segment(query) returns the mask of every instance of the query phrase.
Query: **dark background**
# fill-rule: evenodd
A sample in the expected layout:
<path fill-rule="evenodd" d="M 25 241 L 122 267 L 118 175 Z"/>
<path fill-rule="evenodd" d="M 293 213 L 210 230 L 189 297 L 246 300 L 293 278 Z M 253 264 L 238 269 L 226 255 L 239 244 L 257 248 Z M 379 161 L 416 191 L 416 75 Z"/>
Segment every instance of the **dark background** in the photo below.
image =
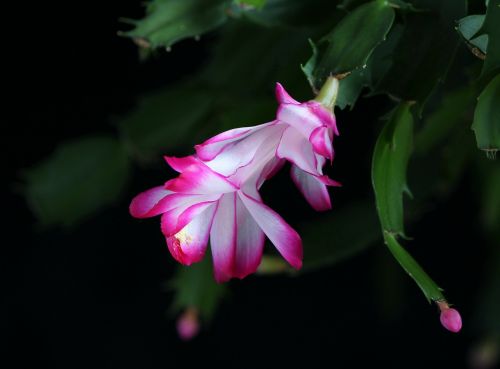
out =
<path fill-rule="evenodd" d="M 20 7 L 7 14 L 23 19 L 13 38 L 7 39 L 4 74 L 8 82 L 4 87 L 8 97 L 3 156 L 7 190 L 3 239 L 4 300 L 2 332 L 6 335 L 8 368 L 189 368 L 205 366 L 249 368 L 254 367 L 346 367 L 423 368 L 466 368 L 471 345 L 479 338 L 468 322 L 473 318 L 485 260 L 484 243 L 480 236 L 471 178 L 466 177 L 449 198 L 428 211 L 422 220 L 408 228 L 414 238 L 410 251 L 442 286 L 451 302 L 457 305 L 463 315 L 464 329 L 458 336 L 442 329 L 436 307 L 428 305 L 418 288 L 404 273 L 381 244 L 331 268 L 297 278 L 252 276 L 244 280 L 231 282 L 231 292 L 220 307 L 213 321 L 193 342 L 183 343 L 177 338 L 174 321 L 167 313 L 172 296 L 162 287 L 175 265 L 165 246 L 156 219 L 140 222 L 128 216 L 128 202 L 135 194 L 166 179 L 163 168 L 146 170 L 135 167 L 133 180 L 121 202 L 73 230 L 40 230 L 19 191 L 21 169 L 31 166 L 53 151 L 58 143 L 90 133 L 115 131 L 112 120 L 127 113 L 142 93 L 194 71 L 203 61 L 214 35 L 206 37 L 200 42 L 184 41 L 145 64 L 138 61 L 136 45 L 115 35 L 124 26 L 118 22 L 118 17 L 141 17 L 140 0 L 29 5 L 29 9 Z M 342 195 L 354 191 L 368 180 L 371 137 L 363 138 L 356 150 L 342 145 L 342 137 L 349 138 L 349 123 L 366 120 L 385 109 L 385 99 L 364 99 L 353 113 L 340 113 L 342 135 L 337 142 L 339 160 L 337 176 L 347 188 L 334 190 L 334 201 L 342 202 Z M 293 225 L 298 216 L 312 216 L 295 191 L 282 176 L 263 190 L 270 205 L 282 214 L 298 213 L 287 217 Z"/>

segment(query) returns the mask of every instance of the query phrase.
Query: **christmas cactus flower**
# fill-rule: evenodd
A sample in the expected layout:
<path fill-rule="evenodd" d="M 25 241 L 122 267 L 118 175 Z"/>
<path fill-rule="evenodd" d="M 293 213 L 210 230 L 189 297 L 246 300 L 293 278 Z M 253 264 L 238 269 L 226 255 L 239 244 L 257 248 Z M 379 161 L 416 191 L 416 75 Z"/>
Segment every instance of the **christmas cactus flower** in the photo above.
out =
<path fill-rule="evenodd" d="M 292 178 L 314 209 L 325 210 L 331 207 L 327 186 L 339 184 L 323 174 L 322 169 L 327 159 L 333 161 L 332 138 L 338 133 L 331 107 L 325 107 L 318 101 L 300 103 L 289 96 L 279 82 L 275 90 L 280 104 L 276 120 L 256 126 L 238 128 L 221 133 L 196 146 L 196 154 L 185 158 L 166 157 L 167 164 L 180 173 L 178 177 L 167 181 L 164 186 L 155 187 L 137 196 L 131 203 L 130 212 L 134 217 L 143 218 L 162 214 L 161 227 L 169 249 L 175 259 L 186 266 L 203 259 L 210 238 L 215 277 L 220 283 L 234 277 L 242 278 L 256 271 L 261 261 L 266 235 L 291 266 L 298 269 L 302 264 L 302 244 L 299 235 L 275 212 L 263 203 L 258 191 L 264 182 L 275 174 L 287 160 L 292 162 Z"/>

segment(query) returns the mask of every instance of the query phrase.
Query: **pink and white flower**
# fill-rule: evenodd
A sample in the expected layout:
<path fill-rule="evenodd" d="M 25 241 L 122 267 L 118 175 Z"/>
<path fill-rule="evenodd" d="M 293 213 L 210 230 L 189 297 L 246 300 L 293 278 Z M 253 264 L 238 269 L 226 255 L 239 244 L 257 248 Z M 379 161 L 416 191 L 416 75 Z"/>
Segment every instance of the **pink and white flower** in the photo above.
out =
<path fill-rule="evenodd" d="M 210 239 L 215 278 L 218 282 L 226 281 L 233 277 L 242 278 L 256 271 L 261 260 L 266 235 L 292 267 L 300 268 L 302 264 L 302 245 L 299 235 L 275 212 L 263 203 L 258 191 L 262 184 L 279 170 L 287 160 L 292 162 L 292 179 L 315 210 L 325 210 L 331 207 L 327 186 L 339 185 L 323 174 L 322 169 L 327 159 L 333 161 L 332 138 L 338 133 L 333 113 L 318 102 L 312 101 L 300 103 L 290 97 L 281 85 L 277 83 L 276 94 L 280 104 L 276 120 L 256 126 L 233 129 L 215 136 L 195 147 L 197 154 L 182 158 L 166 157 L 167 163 L 180 174 L 163 185 L 140 194 L 131 202 L 130 211 L 133 216 L 140 218 L 162 215 L 161 228 L 172 256 L 182 264 L 189 265 L 202 259 Z"/>
<path fill-rule="evenodd" d="M 143 218 L 162 214 L 161 227 L 166 239 L 168 247 L 174 258 L 182 264 L 189 265 L 202 259 L 210 237 L 215 279 L 220 282 L 226 281 L 233 277 L 242 278 L 254 272 L 260 263 L 266 235 L 291 266 L 298 269 L 302 264 L 302 244 L 299 235 L 275 212 L 263 203 L 258 192 L 260 186 L 266 178 L 273 174 L 280 162 L 274 157 L 275 148 L 268 145 L 281 136 L 284 127 L 277 127 L 266 131 L 266 137 L 260 137 L 260 131 L 270 125 L 262 125 L 253 128 L 228 131 L 209 140 L 196 149 L 200 152 L 205 152 L 205 162 L 197 156 L 190 156 L 183 158 L 166 157 L 168 164 L 181 174 L 176 178 L 170 180 L 163 186 L 156 187 L 137 196 L 131 203 L 130 211 L 133 216 Z M 226 142 L 220 150 L 222 139 Z"/>

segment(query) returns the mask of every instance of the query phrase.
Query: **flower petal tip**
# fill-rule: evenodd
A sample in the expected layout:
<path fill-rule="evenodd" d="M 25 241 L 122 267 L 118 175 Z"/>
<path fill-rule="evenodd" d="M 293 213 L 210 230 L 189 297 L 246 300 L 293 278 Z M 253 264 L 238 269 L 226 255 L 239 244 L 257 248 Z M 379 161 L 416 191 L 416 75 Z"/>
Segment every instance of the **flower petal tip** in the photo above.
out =
<path fill-rule="evenodd" d="M 139 209 L 137 197 L 137 195 L 131 202 L 129 206 L 129 213 L 132 217 L 137 218 L 142 218 L 142 213 Z"/>
<path fill-rule="evenodd" d="M 129 206 L 129 212 L 133 217 L 138 218 L 146 218 L 158 215 L 163 211 L 162 204 L 166 198 L 171 192 L 162 186 L 158 186 L 150 189 L 141 193 L 133 198 Z"/>
<path fill-rule="evenodd" d="M 332 210 L 332 207 L 331 202 L 329 203 L 322 204 L 322 206 L 313 206 L 313 209 L 318 212 L 323 212 L 327 211 Z"/>
<path fill-rule="evenodd" d="M 318 179 L 324 184 L 328 186 L 337 187 L 342 187 L 342 184 L 339 182 L 332 179 L 325 175 L 318 177 Z"/>
<path fill-rule="evenodd" d="M 225 274 L 215 273 L 214 274 L 214 279 L 217 284 L 222 284 L 228 282 L 231 278 L 231 276 Z"/>
<path fill-rule="evenodd" d="M 171 168 L 180 173 L 182 173 L 185 169 L 191 165 L 196 164 L 196 160 L 194 156 L 190 155 L 191 156 L 182 157 L 166 156 L 165 154 L 164 159 Z"/>
<path fill-rule="evenodd" d="M 302 269 L 303 263 L 302 259 L 298 259 L 291 261 L 289 260 L 290 265 L 295 269 L 298 270 Z"/>
<path fill-rule="evenodd" d="M 285 89 L 281 84 L 282 83 L 277 82 L 276 85 L 275 90 L 276 98 L 280 104 L 299 104 L 299 102 L 291 97 Z"/>

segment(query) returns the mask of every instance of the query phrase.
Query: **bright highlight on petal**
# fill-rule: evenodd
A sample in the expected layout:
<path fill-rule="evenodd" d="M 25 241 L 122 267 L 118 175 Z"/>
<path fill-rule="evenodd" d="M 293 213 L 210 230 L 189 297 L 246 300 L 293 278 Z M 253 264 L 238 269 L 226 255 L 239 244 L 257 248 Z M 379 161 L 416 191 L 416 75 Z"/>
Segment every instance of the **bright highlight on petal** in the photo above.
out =
<path fill-rule="evenodd" d="M 300 269 L 302 265 L 302 241 L 296 231 L 291 227 L 275 212 L 260 201 L 254 199 L 243 193 L 239 193 L 239 196 L 246 208 L 266 235 L 292 267 Z"/>
<path fill-rule="evenodd" d="M 277 116 L 277 120 L 292 127 L 305 138 L 308 139 L 314 129 L 324 126 L 323 122 L 312 112 L 307 105 L 303 104 L 295 105 L 297 104 L 282 104 L 278 109 Z"/>
<path fill-rule="evenodd" d="M 176 233 L 192 220 L 196 214 L 217 201 L 220 197 L 220 195 L 196 195 L 176 194 L 170 196 L 169 209 L 163 213 L 161 223 L 162 231 L 166 237 L 170 236 Z"/>
<path fill-rule="evenodd" d="M 317 165 L 316 158 L 314 154 L 312 146 L 307 139 L 303 137 L 300 133 L 291 127 L 289 127 L 285 130 L 276 152 L 276 155 L 280 158 L 286 159 L 308 173 L 315 175 L 320 175 L 317 170 Z"/>
<path fill-rule="evenodd" d="M 236 193 L 224 194 L 219 202 L 216 214 L 213 223 L 211 231 L 211 248 L 214 267 L 214 274 L 217 282 L 223 282 L 228 280 L 233 277 L 237 233 L 236 214 Z"/>
<path fill-rule="evenodd" d="M 274 122 L 271 122 L 251 127 L 238 128 L 227 131 L 217 135 L 209 139 L 203 143 L 195 146 L 196 153 L 201 160 L 208 161 L 213 160 L 226 146 L 239 140 L 243 139 L 254 132 L 270 125 L 274 124 Z"/>
<path fill-rule="evenodd" d="M 255 272 L 259 266 L 262 258 L 265 240 L 265 235 L 264 233 L 238 196 L 236 200 L 236 225 L 237 233 L 234 272 L 234 276 L 238 278 L 243 278 Z"/>
<path fill-rule="evenodd" d="M 174 258 L 182 264 L 187 265 L 201 261 L 205 253 L 209 237 L 209 233 L 216 207 L 215 204 L 211 204 L 193 218 L 190 223 L 189 223 L 174 235 L 166 237 L 168 248 Z"/>

